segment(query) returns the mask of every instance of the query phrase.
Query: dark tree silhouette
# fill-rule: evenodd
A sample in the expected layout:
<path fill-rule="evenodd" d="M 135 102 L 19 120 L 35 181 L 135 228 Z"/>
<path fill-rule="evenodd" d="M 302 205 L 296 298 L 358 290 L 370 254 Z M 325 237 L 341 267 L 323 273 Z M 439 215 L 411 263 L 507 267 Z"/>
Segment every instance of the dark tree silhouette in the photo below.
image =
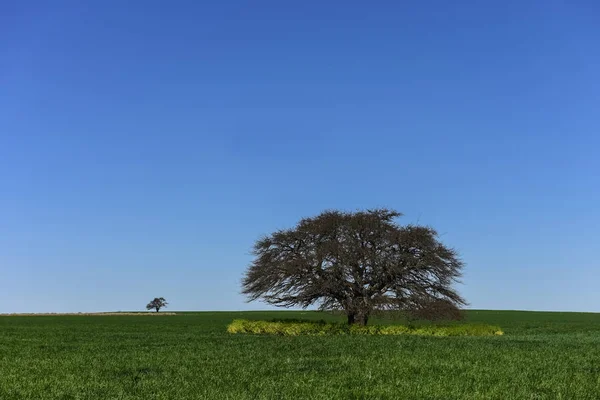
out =
<path fill-rule="evenodd" d="M 429 298 L 419 302 L 414 302 L 411 307 L 407 307 L 407 318 L 414 320 L 459 320 L 464 318 L 463 311 L 456 306 L 456 304 L 446 299 L 433 299 Z"/>
<path fill-rule="evenodd" d="M 248 269 L 243 280 L 243 293 L 248 296 L 248 301 L 262 299 L 268 303 L 285 307 L 318 305 L 321 310 L 344 310 L 349 324 L 356 323 L 366 325 L 372 312 L 387 310 L 402 310 L 414 316 L 431 319 L 460 317 L 459 307 L 467 303 L 452 287 L 461 275 L 463 264 L 456 252 L 440 243 L 436 231 L 429 227 L 414 225 L 401 226 L 394 221 L 402 215 L 398 211 L 383 209 L 353 212 L 327 211 L 313 218 L 304 218 L 292 229 L 280 230 L 257 241 L 253 253 L 255 257 Z"/>
<path fill-rule="evenodd" d="M 149 310 L 155 309 L 157 313 L 158 312 L 159 312 L 161 308 L 166 308 L 168 304 L 165 298 L 161 297 L 159 298 L 154 298 L 151 302 L 147 304 L 146 309 Z"/>

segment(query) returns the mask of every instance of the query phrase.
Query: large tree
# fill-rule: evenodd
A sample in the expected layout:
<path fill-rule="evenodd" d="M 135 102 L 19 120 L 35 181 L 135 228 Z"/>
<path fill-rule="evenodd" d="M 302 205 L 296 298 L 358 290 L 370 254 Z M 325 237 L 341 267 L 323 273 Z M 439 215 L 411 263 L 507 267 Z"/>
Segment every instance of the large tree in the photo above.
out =
<path fill-rule="evenodd" d="M 377 209 L 355 212 L 327 211 L 315 217 L 302 219 L 293 229 L 280 230 L 258 240 L 255 244 L 253 253 L 254 259 L 243 278 L 243 293 L 247 295 L 249 301 L 261 299 L 270 304 L 287 307 L 318 305 L 320 309 L 341 310 L 345 312 L 349 324 L 356 323 L 366 325 L 371 314 L 376 311 L 387 310 L 402 310 L 414 315 L 432 319 L 448 316 L 455 317 L 459 315 L 459 307 L 466 304 L 462 297 L 453 289 L 453 285 L 461 275 L 463 264 L 456 251 L 443 245 L 434 229 L 417 225 L 400 225 L 395 221 L 402 214 L 394 210 Z"/>
<path fill-rule="evenodd" d="M 149 302 L 146 307 L 147 310 L 151 310 L 153 309 L 157 312 L 159 312 L 161 308 L 166 308 L 168 304 L 168 302 L 162 297 L 158 298 L 154 298 L 151 302 Z"/>

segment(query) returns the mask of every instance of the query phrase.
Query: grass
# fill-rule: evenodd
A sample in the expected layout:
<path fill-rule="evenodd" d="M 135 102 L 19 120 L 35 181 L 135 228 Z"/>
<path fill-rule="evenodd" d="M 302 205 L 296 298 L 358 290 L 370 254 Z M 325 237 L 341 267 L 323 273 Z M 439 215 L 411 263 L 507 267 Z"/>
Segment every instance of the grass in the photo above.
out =
<path fill-rule="evenodd" d="M 7 316 L 104 316 L 111 315 L 124 316 L 128 315 L 135 316 L 163 316 L 176 315 L 176 313 L 170 312 L 105 312 L 96 312 L 94 313 L 18 313 L 0 314 L 0 317 Z"/>
<path fill-rule="evenodd" d="M 482 324 L 431 324 L 421 325 L 407 324 L 379 325 L 373 324 L 366 326 L 354 325 L 350 326 L 343 322 L 335 322 L 303 320 L 275 320 L 269 321 L 237 319 L 227 326 L 227 331 L 232 334 L 264 334 L 286 336 L 313 335 L 319 336 L 328 335 L 410 335 L 433 336 L 484 336 L 503 335 L 501 329 L 497 326 Z"/>
<path fill-rule="evenodd" d="M 179 313 L 168 318 L 145 318 L 133 315 L 105 316 L 0 316 L 0 399 L 332 399 L 600 399 L 600 314 L 515 312 L 511 311 L 468 311 L 468 323 L 498 325 L 504 330 L 504 336 L 474 337 L 447 337 L 364 335 L 308 336 L 232 335 L 225 331 L 233 319 L 254 319 L 294 318 L 335 321 L 342 319 L 315 312 Z M 381 320 L 373 323 L 392 324 L 396 322 Z"/>

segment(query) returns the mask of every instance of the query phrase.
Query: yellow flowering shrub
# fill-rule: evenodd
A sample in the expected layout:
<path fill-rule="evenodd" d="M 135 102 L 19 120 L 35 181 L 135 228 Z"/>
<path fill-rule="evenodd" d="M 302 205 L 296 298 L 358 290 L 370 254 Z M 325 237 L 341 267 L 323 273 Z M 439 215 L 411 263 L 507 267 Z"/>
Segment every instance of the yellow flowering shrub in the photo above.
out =
<path fill-rule="evenodd" d="M 292 320 L 264 321 L 247 320 L 237 319 L 227 326 L 227 331 L 232 334 L 263 334 L 287 336 L 310 335 L 339 335 L 343 334 L 356 335 L 414 335 L 447 337 L 448 336 L 486 336 L 503 335 L 502 330 L 497 326 L 479 324 L 437 325 L 414 326 L 410 325 L 370 325 L 364 326 L 339 323 L 330 323 L 322 321 L 317 322 Z"/>

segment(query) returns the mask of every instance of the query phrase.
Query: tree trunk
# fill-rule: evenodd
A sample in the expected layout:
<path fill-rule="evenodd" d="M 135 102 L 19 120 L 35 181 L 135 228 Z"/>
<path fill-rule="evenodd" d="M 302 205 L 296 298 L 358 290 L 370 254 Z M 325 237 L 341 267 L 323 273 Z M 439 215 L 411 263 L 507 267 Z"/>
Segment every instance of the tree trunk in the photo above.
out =
<path fill-rule="evenodd" d="M 355 314 L 353 313 L 348 313 L 347 316 L 347 321 L 348 325 L 351 325 L 355 323 Z"/>
<path fill-rule="evenodd" d="M 360 325 L 365 326 L 367 325 L 369 317 L 368 314 L 366 314 L 361 316 L 360 317 L 360 322 L 359 320 Z"/>
<path fill-rule="evenodd" d="M 159 312 L 159 309 L 161 308 L 157 307 L 156 308 L 156 312 Z"/>
<path fill-rule="evenodd" d="M 347 314 L 347 319 L 348 325 L 357 324 L 361 325 L 362 326 L 366 326 L 368 322 L 369 316 L 368 314 L 360 314 L 351 313 Z"/>

